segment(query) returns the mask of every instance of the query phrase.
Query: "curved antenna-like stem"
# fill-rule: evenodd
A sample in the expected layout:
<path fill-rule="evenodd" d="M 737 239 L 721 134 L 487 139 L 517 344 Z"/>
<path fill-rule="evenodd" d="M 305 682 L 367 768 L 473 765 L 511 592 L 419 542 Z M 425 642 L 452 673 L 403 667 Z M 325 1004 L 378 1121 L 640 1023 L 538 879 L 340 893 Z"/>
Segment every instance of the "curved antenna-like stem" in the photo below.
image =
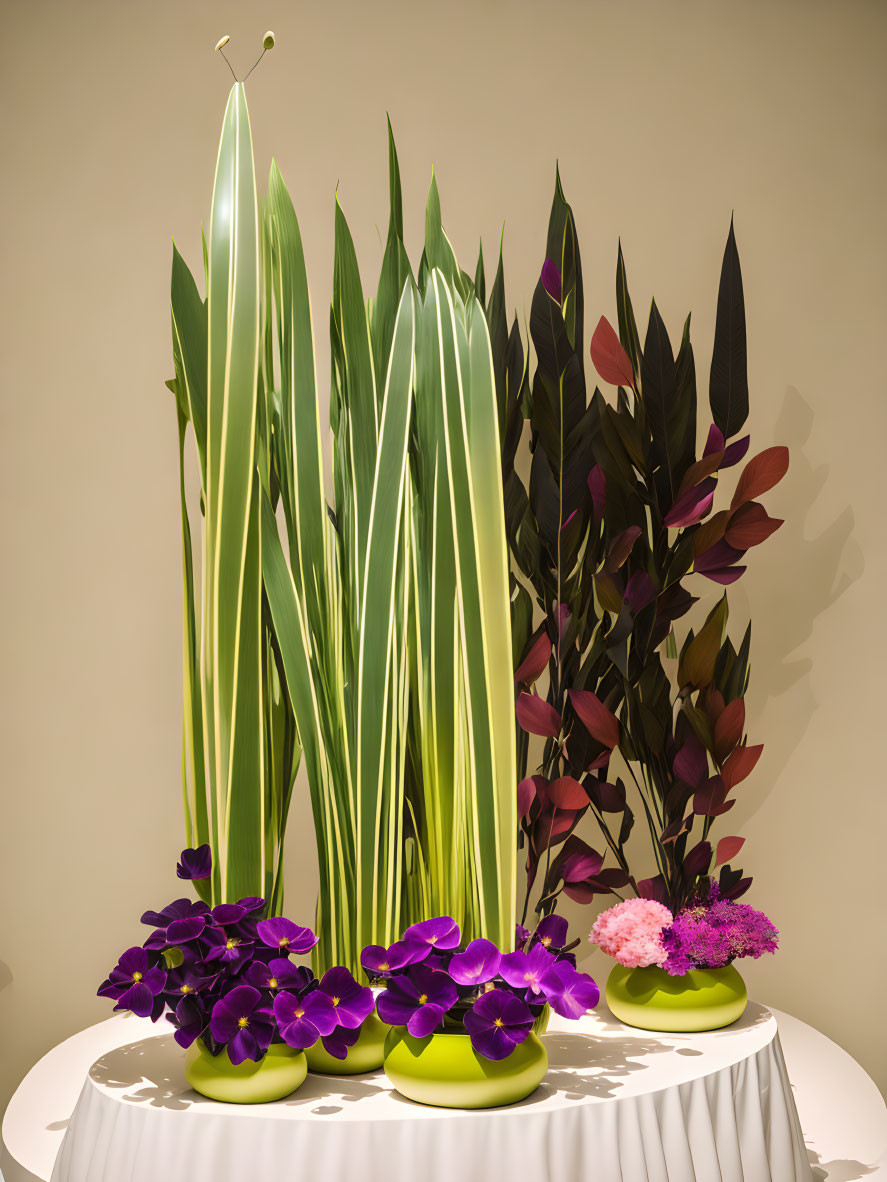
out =
<path fill-rule="evenodd" d="M 235 82 L 239 82 L 229 60 L 224 52 L 224 46 L 228 43 L 230 39 L 229 35 L 224 35 L 217 43 L 214 48 L 216 52 L 220 53 L 227 65 Z"/>
<path fill-rule="evenodd" d="M 259 57 L 250 69 L 244 78 L 244 82 L 248 79 L 251 74 L 261 62 L 268 50 L 274 47 L 275 41 L 275 36 L 273 31 L 269 30 L 264 34 L 263 41 L 263 47 L 262 52 Z"/>

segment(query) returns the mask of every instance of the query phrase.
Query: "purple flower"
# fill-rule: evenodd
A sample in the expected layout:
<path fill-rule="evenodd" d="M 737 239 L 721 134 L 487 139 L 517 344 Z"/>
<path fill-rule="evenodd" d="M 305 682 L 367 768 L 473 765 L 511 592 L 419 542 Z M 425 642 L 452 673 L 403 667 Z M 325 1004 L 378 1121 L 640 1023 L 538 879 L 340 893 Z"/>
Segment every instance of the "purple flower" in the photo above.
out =
<path fill-rule="evenodd" d="M 369 987 L 360 985 L 345 967 L 334 967 L 327 971 L 319 983 L 319 990 L 329 996 L 335 1011 L 337 1024 L 350 1029 L 359 1028 L 372 1011 L 375 1003 L 372 991 Z"/>
<path fill-rule="evenodd" d="M 211 849 L 207 843 L 194 849 L 184 849 L 181 854 L 181 860 L 177 865 L 177 875 L 180 879 L 193 880 L 202 880 L 210 877 L 212 869 L 212 862 Z"/>
<path fill-rule="evenodd" d="M 446 950 L 458 947 L 461 937 L 459 927 L 451 917 L 439 917 L 414 924 L 404 932 L 403 942 L 420 950 L 415 959 L 424 959 L 433 949 Z"/>
<path fill-rule="evenodd" d="M 155 1022 L 163 1011 L 165 1003 L 160 995 L 165 987 L 167 974 L 152 964 L 146 949 L 139 947 L 131 947 L 121 956 L 118 963 L 97 991 L 99 996 L 109 997 L 116 1000 L 115 1010 L 129 1010 L 141 1017 L 151 1017 Z"/>
<path fill-rule="evenodd" d="M 258 1061 L 268 1048 L 274 1035 L 273 1015 L 266 1009 L 260 1008 L 261 996 L 259 990 L 247 985 L 235 987 L 214 1005 L 210 1019 L 210 1030 L 213 1038 L 217 1043 L 226 1044 L 230 1060 L 235 1066 L 247 1059 Z"/>
<path fill-rule="evenodd" d="M 265 907 L 265 899 L 255 896 L 251 896 L 238 900 L 237 905 L 241 907 L 247 912 L 255 911 Z"/>
<path fill-rule="evenodd" d="M 526 990 L 534 994 L 542 993 L 541 980 L 546 971 L 556 960 L 541 943 L 537 943 L 527 952 L 518 951 L 502 956 L 499 971 L 501 977 L 514 988 Z"/>
<path fill-rule="evenodd" d="M 203 940 L 207 946 L 205 961 L 219 960 L 223 966 L 235 971 L 239 969 L 253 956 L 253 942 L 242 937 L 233 932 L 228 932 L 218 927 L 207 927 L 203 934 Z"/>
<path fill-rule="evenodd" d="M 300 997 L 286 991 L 279 992 L 274 1000 L 273 1011 L 281 1037 L 291 1047 L 302 1050 L 314 1045 L 322 1035 L 331 1035 L 337 1026 L 336 1011 L 331 999 L 326 993 L 318 989 Z"/>
<path fill-rule="evenodd" d="M 409 944 L 405 941 L 398 941 L 387 949 L 378 945 L 365 946 L 361 954 L 361 965 L 370 977 L 384 977 L 427 955 L 422 944 Z"/>
<path fill-rule="evenodd" d="M 531 936 L 530 930 L 518 922 L 515 929 L 515 950 L 522 950 Z"/>
<path fill-rule="evenodd" d="M 253 987 L 273 991 L 284 990 L 294 993 L 304 992 L 313 981 L 313 975 L 307 966 L 292 964 L 287 958 L 273 958 L 267 963 L 256 960 L 248 966 L 243 977 L 244 981 Z"/>
<path fill-rule="evenodd" d="M 202 900 L 193 901 L 186 898 L 181 898 L 170 903 L 159 912 L 151 911 L 146 911 L 141 918 L 142 923 L 152 927 L 165 928 L 174 920 L 185 919 L 193 916 L 208 915 L 210 911 L 209 905 Z"/>
<path fill-rule="evenodd" d="M 247 913 L 245 908 L 239 904 L 220 904 L 213 908 L 211 914 L 213 923 L 218 926 L 223 927 L 235 925 L 241 921 Z"/>
<path fill-rule="evenodd" d="M 377 1011 L 383 1021 L 396 1026 L 405 1026 L 410 1034 L 418 1038 L 424 1037 L 440 1026 L 446 1013 L 458 1000 L 458 993 L 453 982 L 446 973 L 419 964 L 410 967 L 405 972 L 390 980 L 386 989 L 378 996 Z"/>
<path fill-rule="evenodd" d="M 197 939 L 203 932 L 206 926 L 206 916 L 199 915 L 176 920 L 170 923 L 165 932 L 165 941 L 168 946 L 184 944 Z"/>
<path fill-rule="evenodd" d="M 543 918 L 539 923 L 534 933 L 534 943 L 539 942 L 546 948 L 562 949 L 567 943 L 568 922 L 564 917 L 553 914 Z"/>
<path fill-rule="evenodd" d="M 193 994 L 182 998 L 176 1005 L 174 1014 L 167 1014 L 167 1019 L 177 1027 L 174 1036 L 175 1041 L 184 1049 L 190 1047 L 194 1041 L 204 1033 L 207 1023 L 207 1015 L 200 1001 Z"/>
<path fill-rule="evenodd" d="M 498 974 L 501 955 L 496 946 L 487 939 L 474 939 L 465 951 L 454 956 L 450 962 L 448 971 L 450 976 L 457 984 L 474 986 L 491 981 Z"/>
<path fill-rule="evenodd" d="M 558 960 L 542 976 L 542 991 L 551 1006 L 560 1016 L 571 1019 L 577 1019 L 595 1007 L 599 1001 L 600 991 L 593 979 L 587 974 L 578 972 L 568 960 Z"/>
<path fill-rule="evenodd" d="M 318 938 L 308 927 L 300 927 L 285 917 L 275 917 L 258 922 L 257 929 L 259 937 L 266 946 L 280 949 L 286 954 L 300 955 L 309 951 L 317 944 Z"/>
<path fill-rule="evenodd" d="M 338 1025 L 332 1035 L 322 1037 L 321 1041 L 324 1049 L 332 1056 L 338 1059 L 345 1059 L 349 1048 L 356 1043 L 360 1035 L 360 1028 L 351 1029 Z"/>
<path fill-rule="evenodd" d="M 553 300 L 559 303 L 561 299 L 562 279 L 560 270 L 551 259 L 546 259 L 541 272 L 541 282 L 545 290 Z"/>
<path fill-rule="evenodd" d="M 533 1016 L 525 1002 L 508 991 L 501 989 L 494 989 L 484 993 L 476 1000 L 472 1009 L 465 1014 L 464 1025 L 475 1051 L 489 1060 L 501 1060 L 507 1058 L 518 1044 L 525 1040 L 532 1028 Z"/>
<path fill-rule="evenodd" d="M 724 967 L 735 959 L 750 956 L 754 958 L 776 950 L 778 943 L 778 932 L 767 916 L 748 905 L 720 899 L 716 887 L 711 896 L 714 901 L 683 909 L 659 937 L 668 954 L 663 966 L 670 975 L 680 976 L 693 968 L 713 968 Z"/>
<path fill-rule="evenodd" d="M 174 1008 L 182 998 L 200 993 L 213 978 L 207 978 L 200 975 L 191 964 L 185 963 L 167 973 L 163 992 L 166 996 L 170 1005 Z"/>

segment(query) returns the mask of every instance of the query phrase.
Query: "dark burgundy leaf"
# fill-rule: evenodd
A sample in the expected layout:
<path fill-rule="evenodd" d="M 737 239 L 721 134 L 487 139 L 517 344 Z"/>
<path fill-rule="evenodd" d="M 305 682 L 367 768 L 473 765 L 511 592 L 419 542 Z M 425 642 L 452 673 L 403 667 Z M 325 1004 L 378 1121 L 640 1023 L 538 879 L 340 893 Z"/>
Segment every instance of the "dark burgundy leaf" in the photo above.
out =
<path fill-rule="evenodd" d="M 585 787 L 590 798 L 600 812 L 622 812 L 625 807 L 625 796 L 624 789 L 620 792 L 618 787 L 595 777 L 588 777 L 585 782 Z"/>
<path fill-rule="evenodd" d="M 634 387 L 634 378 L 631 362 L 616 333 L 605 317 L 602 316 L 591 338 L 590 351 L 592 361 L 599 375 L 608 383 L 615 386 Z"/>
<path fill-rule="evenodd" d="M 551 655 L 552 649 L 551 641 L 546 633 L 542 632 L 530 646 L 515 674 L 515 681 L 519 683 L 528 684 L 534 683 L 547 666 Z"/>
<path fill-rule="evenodd" d="M 578 882 L 597 875 L 601 871 L 603 864 L 603 857 L 588 846 L 582 851 L 571 853 L 562 861 L 560 868 L 560 874 L 564 881 L 569 883 Z"/>
<path fill-rule="evenodd" d="M 673 770 L 676 776 L 695 789 L 699 787 L 707 776 L 708 768 L 706 752 L 702 743 L 695 734 L 691 734 L 676 755 L 673 762 Z"/>
<path fill-rule="evenodd" d="M 591 690 L 569 690 L 569 698 L 577 715 L 592 737 L 609 749 L 615 748 L 619 742 L 619 724 L 617 719 Z"/>
<path fill-rule="evenodd" d="M 755 501 L 750 501 L 741 506 L 732 514 L 725 532 L 725 539 L 728 544 L 743 551 L 764 541 L 783 524 L 783 520 L 769 517 L 763 505 Z"/>
<path fill-rule="evenodd" d="M 565 776 L 552 781 L 548 786 L 548 795 L 553 804 L 559 809 L 576 811 L 586 808 L 589 802 L 588 797 L 585 790 L 579 782 L 570 776 Z"/>
<path fill-rule="evenodd" d="M 685 878 L 690 879 L 707 872 L 712 859 L 712 851 L 710 843 L 706 841 L 701 841 L 692 848 L 683 860 L 682 870 Z"/>
<path fill-rule="evenodd" d="M 634 615 L 638 614 L 656 598 L 656 589 L 650 577 L 646 571 L 641 570 L 634 573 L 629 579 L 623 597 L 623 601 Z"/>
<path fill-rule="evenodd" d="M 709 430 L 703 453 L 704 457 L 716 452 L 721 452 L 725 450 L 725 442 L 723 432 L 713 423 Z"/>
<path fill-rule="evenodd" d="M 593 519 L 595 526 L 599 525 L 603 518 L 606 501 L 606 478 L 603 470 L 599 465 L 595 465 L 589 474 L 587 481 L 593 504 Z"/>
<path fill-rule="evenodd" d="M 730 585 L 739 579 L 746 571 L 747 567 L 742 565 L 727 567 L 720 567 L 698 572 L 710 580 L 724 586 Z"/>
<path fill-rule="evenodd" d="M 739 852 L 742 848 L 745 842 L 745 838 L 734 836 L 725 836 L 719 840 L 716 849 L 714 866 L 717 867 L 732 860 Z"/>
<path fill-rule="evenodd" d="M 640 526 L 630 526 L 617 536 L 610 546 L 606 562 L 605 570 L 611 574 L 620 568 L 628 558 L 635 543 L 642 532 Z"/>
<path fill-rule="evenodd" d="M 746 893 L 751 885 L 752 881 L 751 877 L 741 878 L 736 885 L 722 892 L 722 898 L 729 900 L 734 900 Z"/>
<path fill-rule="evenodd" d="M 738 562 L 743 556 L 743 552 L 735 549 L 723 539 L 707 550 L 696 555 L 693 566 L 694 572 L 704 574 L 708 573 L 713 570 L 720 570 L 731 566 Z"/>
<path fill-rule="evenodd" d="M 547 702 L 535 695 L 524 692 L 519 695 L 516 704 L 516 716 L 521 727 L 529 733 L 547 737 L 557 737 L 561 730 L 562 722 L 560 714 Z"/>
<path fill-rule="evenodd" d="M 708 512 L 711 507 L 717 482 L 714 477 L 708 477 L 698 485 L 688 489 L 680 495 L 664 518 L 664 525 L 673 528 L 682 528 L 698 522 Z"/>
<path fill-rule="evenodd" d="M 519 783 L 517 789 L 517 801 L 518 815 L 522 818 L 526 818 L 532 805 L 537 798 L 537 782 L 546 783 L 541 775 L 526 778 Z"/>
<path fill-rule="evenodd" d="M 721 765 L 741 739 L 745 723 L 745 707 L 743 698 L 737 698 L 726 705 L 718 716 L 714 726 L 714 752 L 716 761 Z"/>
<path fill-rule="evenodd" d="M 763 750 L 763 744 L 736 747 L 730 755 L 721 770 L 721 775 L 728 789 L 732 788 L 746 778 L 754 768 Z"/>
<path fill-rule="evenodd" d="M 546 259 L 541 272 L 541 281 L 545 290 L 553 300 L 560 304 L 561 298 L 562 280 L 560 270 L 551 259 Z"/>
<path fill-rule="evenodd" d="M 745 311 L 740 264 L 731 217 L 731 224 L 724 255 L 719 287 L 709 395 L 713 419 L 727 440 L 738 432 L 748 418 L 748 390 Z"/>
<path fill-rule="evenodd" d="M 666 885 L 662 875 L 657 874 L 655 877 L 647 879 L 641 880 L 637 883 L 637 890 L 640 897 L 648 899 L 652 899 L 665 904 L 667 899 L 667 894 Z"/>
<path fill-rule="evenodd" d="M 741 461 L 748 451 L 751 437 L 747 435 L 726 446 L 724 457 L 720 468 L 727 468 L 733 466 Z"/>
<path fill-rule="evenodd" d="M 727 796 L 727 788 L 718 774 L 709 778 L 695 794 L 693 800 L 693 810 L 695 814 L 702 816 L 715 816 L 720 815 Z"/>

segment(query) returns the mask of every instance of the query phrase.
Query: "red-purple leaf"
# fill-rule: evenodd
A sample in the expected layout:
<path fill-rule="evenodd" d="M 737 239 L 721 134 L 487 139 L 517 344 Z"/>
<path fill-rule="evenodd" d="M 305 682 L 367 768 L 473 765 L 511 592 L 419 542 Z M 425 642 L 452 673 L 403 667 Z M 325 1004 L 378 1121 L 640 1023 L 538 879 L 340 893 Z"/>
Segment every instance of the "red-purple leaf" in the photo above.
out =
<path fill-rule="evenodd" d="M 578 811 L 588 806 L 589 801 L 588 796 L 581 784 L 571 776 L 565 776 L 552 781 L 548 787 L 548 795 L 553 804 L 559 809 Z"/>
<path fill-rule="evenodd" d="M 732 566 L 743 557 L 743 552 L 736 549 L 728 544 L 725 539 L 721 539 L 713 546 L 701 553 L 695 555 L 693 570 L 697 573 L 706 574 L 713 570 L 719 570 Z"/>
<path fill-rule="evenodd" d="M 680 497 L 686 490 L 697 485 L 707 478 L 712 476 L 721 467 L 724 452 L 711 452 L 692 464 L 687 470 L 682 478 L 678 491 Z"/>
<path fill-rule="evenodd" d="M 641 880 L 637 883 L 637 887 L 638 895 L 642 898 L 655 900 L 664 904 L 666 901 L 667 895 L 665 882 L 661 874 L 652 878 Z"/>
<path fill-rule="evenodd" d="M 604 767 L 609 763 L 612 757 L 612 751 L 607 749 L 592 760 L 585 770 L 589 772 L 592 772 Z"/>
<path fill-rule="evenodd" d="M 688 831 L 692 825 L 693 821 L 693 815 L 691 814 L 686 817 L 678 819 L 672 822 L 665 828 L 660 836 L 660 843 L 665 844 L 675 841 L 684 832 Z"/>
<path fill-rule="evenodd" d="M 678 497 L 664 518 L 664 524 L 672 528 L 681 528 L 697 522 L 707 513 L 711 506 L 717 482 L 714 477 L 708 477 L 699 484 L 688 489 Z"/>
<path fill-rule="evenodd" d="M 778 483 L 788 470 L 789 462 L 788 448 L 784 446 L 776 446 L 764 450 L 748 462 L 739 479 L 730 507 L 735 508 L 760 496 Z"/>
<path fill-rule="evenodd" d="M 715 816 L 719 815 L 726 800 L 727 788 L 718 774 L 709 778 L 701 788 L 695 794 L 693 800 L 693 810 L 695 814 L 702 816 Z"/>
<path fill-rule="evenodd" d="M 752 877 L 747 877 L 740 880 L 733 886 L 722 892 L 722 898 L 726 900 L 733 901 L 747 892 L 752 882 Z"/>
<path fill-rule="evenodd" d="M 750 442 L 750 436 L 746 435 L 730 444 L 726 447 L 723 460 L 721 464 L 721 468 L 727 468 L 733 466 L 741 461 L 748 451 Z"/>
<path fill-rule="evenodd" d="M 610 547 L 605 566 L 607 572 L 612 573 L 620 568 L 628 558 L 635 543 L 642 531 L 639 526 L 630 526 L 616 537 Z"/>
<path fill-rule="evenodd" d="M 560 270 L 551 259 L 546 259 L 542 269 L 541 276 L 542 286 L 552 299 L 560 304 L 561 298 L 562 280 Z"/>
<path fill-rule="evenodd" d="M 636 615 L 653 601 L 656 597 L 655 586 L 646 571 L 640 570 L 632 574 L 628 581 L 623 597 L 623 601 L 635 615 Z"/>
<path fill-rule="evenodd" d="M 726 705 L 716 720 L 714 728 L 714 754 L 718 764 L 722 764 L 729 754 L 742 738 L 745 722 L 745 707 L 743 698 L 737 698 Z"/>
<path fill-rule="evenodd" d="M 516 704 L 516 714 L 518 722 L 522 728 L 529 733 L 547 737 L 557 737 L 561 730 L 562 722 L 560 714 L 548 703 L 534 694 L 524 692 L 519 695 Z"/>
<path fill-rule="evenodd" d="M 741 506 L 732 514 L 725 533 L 725 539 L 728 544 L 743 551 L 764 541 L 783 524 L 783 520 L 769 517 L 764 506 L 758 502 L 752 501 Z"/>
<path fill-rule="evenodd" d="M 728 789 L 732 788 L 746 778 L 754 768 L 763 750 L 763 744 L 736 747 L 726 761 L 721 770 L 721 775 Z"/>
<path fill-rule="evenodd" d="M 606 318 L 602 316 L 591 339 L 590 352 L 593 363 L 600 376 L 610 385 L 634 387 L 634 377 L 631 362 L 620 342 L 617 334 Z"/>
<path fill-rule="evenodd" d="M 617 719 L 591 690 L 569 690 L 569 698 L 577 715 L 592 737 L 611 750 L 619 744 L 619 724 Z"/>
<path fill-rule="evenodd" d="M 738 566 L 714 568 L 698 572 L 715 583 L 726 586 L 731 584 L 738 580 L 747 569 L 743 564 Z"/>
<path fill-rule="evenodd" d="M 537 799 L 537 781 L 544 781 L 542 777 L 535 776 L 526 778 L 519 783 L 517 789 L 517 803 L 518 815 L 523 818 L 526 818 L 534 801 Z"/>
<path fill-rule="evenodd" d="M 600 465 L 595 465 L 589 474 L 587 481 L 592 500 L 593 510 L 593 518 L 595 526 L 599 525 L 603 517 L 606 500 L 606 477 Z"/>
<path fill-rule="evenodd" d="M 591 848 L 586 846 L 584 850 L 568 855 L 561 864 L 560 871 L 561 876 L 565 882 L 572 883 L 579 882 L 596 875 L 601 871 L 603 864 L 603 857 Z"/>
<path fill-rule="evenodd" d="M 716 452 L 724 451 L 725 447 L 725 440 L 722 431 L 713 423 L 709 430 L 703 453 L 704 457 Z"/>
<path fill-rule="evenodd" d="M 546 633 L 542 632 L 532 644 L 524 656 L 515 674 L 515 681 L 519 683 L 528 684 L 534 683 L 547 666 L 551 655 L 552 649 L 551 641 Z"/>
<path fill-rule="evenodd" d="M 620 792 L 619 788 L 607 782 L 591 776 L 586 782 L 586 789 L 592 801 L 601 812 L 623 812 L 625 808 L 625 796 L 624 791 Z"/>
<path fill-rule="evenodd" d="M 716 867 L 728 862 L 738 854 L 745 842 L 745 838 L 733 836 L 725 836 L 719 840 L 716 848 L 715 861 L 714 865 Z"/>
<path fill-rule="evenodd" d="M 697 736 L 690 735 L 675 757 L 672 765 L 675 775 L 684 782 L 695 789 L 701 785 L 708 772 L 708 766 L 705 748 Z"/>
<path fill-rule="evenodd" d="M 701 841 L 689 851 L 683 862 L 682 870 L 687 879 L 691 879 L 702 873 L 707 873 L 711 861 L 712 851 L 710 843 L 706 841 Z"/>

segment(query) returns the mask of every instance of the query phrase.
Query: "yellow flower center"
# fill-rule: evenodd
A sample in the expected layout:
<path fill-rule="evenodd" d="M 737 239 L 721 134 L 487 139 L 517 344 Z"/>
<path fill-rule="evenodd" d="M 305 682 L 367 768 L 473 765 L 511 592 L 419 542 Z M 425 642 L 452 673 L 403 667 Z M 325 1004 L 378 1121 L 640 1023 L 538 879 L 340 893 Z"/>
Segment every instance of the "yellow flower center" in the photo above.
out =
<path fill-rule="evenodd" d="M 338 997 L 333 997 L 332 999 L 332 1003 L 334 1007 L 339 1005 L 340 1003 L 340 998 Z"/>
<path fill-rule="evenodd" d="M 503 1023 L 501 1018 L 496 1018 L 494 1023 L 496 1027 L 500 1027 L 504 1024 Z"/>
<path fill-rule="evenodd" d="M 438 937 L 435 935 L 431 935 L 430 938 L 429 942 L 433 944 L 437 942 L 436 941 Z"/>
<path fill-rule="evenodd" d="M 279 947 L 287 947 L 289 943 L 289 939 L 286 937 L 281 937 L 279 941 Z"/>
<path fill-rule="evenodd" d="M 248 1017 L 243 1016 L 238 1019 L 238 1026 L 242 1029 L 248 1027 L 249 1023 Z"/>
<path fill-rule="evenodd" d="M 193 991 L 193 987 L 188 984 L 183 984 L 180 988 L 180 992 L 184 994 L 189 993 Z"/>
<path fill-rule="evenodd" d="M 294 1011 L 294 1016 L 297 1018 L 302 1018 L 304 1015 L 304 1009 L 298 1009 Z"/>
<path fill-rule="evenodd" d="M 379 971 L 388 971 L 390 967 L 388 963 L 385 962 L 379 965 Z"/>
<path fill-rule="evenodd" d="M 272 977 L 268 979 L 268 987 L 273 989 L 278 987 L 278 982 L 276 978 Z"/>
<path fill-rule="evenodd" d="M 237 939 L 231 938 L 226 941 L 226 949 L 230 950 L 236 947 L 238 943 Z"/>
<path fill-rule="evenodd" d="M 132 974 L 132 978 L 134 982 L 138 982 L 142 980 L 142 973 L 137 971 Z"/>
<path fill-rule="evenodd" d="M 551 937 L 542 937 L 540 942 L 546 947 L 550 946 L 551 942 Z"/>
<path fill-rule="evenodd" d="M 418 1001 L 420 1005 L 424 1005 L 428 1000 L 427 995 L 423 993 L 419 997 Z"/>

